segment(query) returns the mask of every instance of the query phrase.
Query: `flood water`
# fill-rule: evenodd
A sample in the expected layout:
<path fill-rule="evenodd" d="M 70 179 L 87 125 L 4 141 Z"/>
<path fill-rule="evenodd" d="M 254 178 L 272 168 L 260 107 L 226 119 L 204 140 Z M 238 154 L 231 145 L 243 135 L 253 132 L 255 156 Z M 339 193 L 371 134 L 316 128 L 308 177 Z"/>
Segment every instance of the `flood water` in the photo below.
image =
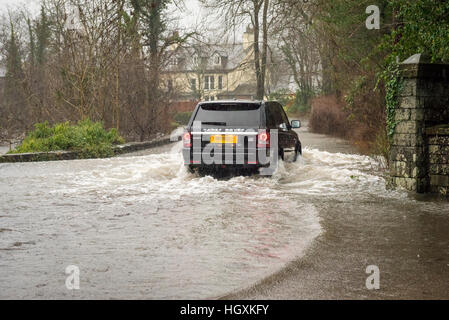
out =
<path fill-rule="evenodd" d="M 9 164 L 0 164 L 0 298 L 63 299 L 107 298 L 170 299 L 197 299 L 218 297 L 247 287 L 280 270 L 289 262 L 303 256 L 312 243 L 323 231 L 319 211 L 331 203 L 346 201 L 357 209 L 357 204 L 375 198 L 381 208 L 383 200 L 408 201 L 406 192 L 387 190 L 375 162 L 368 157 L 348 153 L 351 149 L 337 139 L 325 138 L 331 152 L 320 150 L 315 143 L 317 135 L 307 142 L 303 141 L 303 156 L 297 163 L 282 163 L 273 177 L 236 177 L 218 180 L 210 176 L 202 177 L 187 173 L 183 166 L 179 143 L 136 155 L 105 159 Z M 68 290 L 65 285 L 66 277 L 65 270 L 70 264 L 80 268 L 80 290 Z"/>

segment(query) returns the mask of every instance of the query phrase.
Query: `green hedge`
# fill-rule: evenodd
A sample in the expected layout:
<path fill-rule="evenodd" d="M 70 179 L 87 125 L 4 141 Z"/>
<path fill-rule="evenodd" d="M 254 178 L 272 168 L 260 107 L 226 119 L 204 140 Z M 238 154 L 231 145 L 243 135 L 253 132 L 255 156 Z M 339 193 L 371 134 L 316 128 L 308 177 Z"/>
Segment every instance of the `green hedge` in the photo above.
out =
<path fill-rule="evenodd" d="M 192 114 L 192 112 L 179 112 L 175 114 L 174 119 L 179 125 L 183 125 L 184 126 L 188 124 L 188 120 L 189 121 Z"/>
<path fill-rule="evenodd" d="M 68 122 L 60 123 L 50 126 L 47 122 L 35 124 L 35 129 L 28 134 L 21 145 L 8 153 L 20 153 L 39 152 L 58 151 L 62 150 L 67 151 L 79 151 L 81 157 L 90 158 L 113 156 L 113 145 L 124 143 L 124 139 L 119 135 L 116 129 L 105 130 L 102 122 L 93 122 L 89 120 L 79 121 L 77 125 L 72 125 Z"/>

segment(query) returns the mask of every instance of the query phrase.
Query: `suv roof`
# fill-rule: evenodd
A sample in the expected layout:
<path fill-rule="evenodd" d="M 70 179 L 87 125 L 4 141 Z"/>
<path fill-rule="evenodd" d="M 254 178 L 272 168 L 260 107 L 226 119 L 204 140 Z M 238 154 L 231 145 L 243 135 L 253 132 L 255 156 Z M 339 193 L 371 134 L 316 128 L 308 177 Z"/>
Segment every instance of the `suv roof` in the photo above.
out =
<path fill-rule="evenodd" d="M 259 104 L 263 102 L 265 102 L 261 100 L 216 100 L 212 101 L 205 101 L 198 103 L 201 104 L 221 104 L 225 103 L 244 104 Z"/>

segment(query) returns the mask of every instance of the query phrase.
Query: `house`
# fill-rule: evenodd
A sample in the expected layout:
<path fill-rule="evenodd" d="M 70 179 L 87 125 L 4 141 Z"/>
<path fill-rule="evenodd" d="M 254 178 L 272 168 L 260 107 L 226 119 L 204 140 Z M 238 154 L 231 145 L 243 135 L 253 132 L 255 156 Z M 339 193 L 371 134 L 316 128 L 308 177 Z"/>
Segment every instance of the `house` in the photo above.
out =
<path fill-rule="evenodd" d="M 255 98 L 256 92 L 256 77 L 254 68 L 254 55 L 253 44 L 254 34 L 252 29 L 248 27 L 243 34 L 242 42 L 233 44 L 195 45 L 174 48 L 170 51 L 163 74 L 166 90 L 176 92 L 178 101 L 187 101 L 237 99 L 251 100 Z M 269 79 L 270 70 L 268 70 L 267 77 Z M 269 64 L 267 69 L 271 69 Z"/>

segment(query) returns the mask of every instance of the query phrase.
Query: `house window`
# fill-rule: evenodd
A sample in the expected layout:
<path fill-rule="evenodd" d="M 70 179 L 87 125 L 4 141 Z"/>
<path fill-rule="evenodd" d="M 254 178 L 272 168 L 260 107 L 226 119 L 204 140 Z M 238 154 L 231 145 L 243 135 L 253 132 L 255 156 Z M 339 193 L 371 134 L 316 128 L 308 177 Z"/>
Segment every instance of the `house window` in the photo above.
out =
<path fill-rule="evenodd" d="M 219 90 L 223 89 L 223 78 L 224 77 L 220 76 L 218 78 L 218 89 L 221 89 Z"/>
<path fill-rule="evenodd" d="M 178 65 L 178 61 L 177 57 L 171 57 L 169 60 L 169 65 L 175 66 Z"/>
<path fill-rule="evenodd" d="M 196 91 L 196 80 L 197 79 L 193 78 L 191 79 L 190 80 L 190 86 L 192 91 Z"/>
<path fill-rule="evenodd" d="M 213 89 L 215 88 L 214 81 L 214 76 L 205 76 L 204 79 L 204 89 L 206 90 Z"/>

